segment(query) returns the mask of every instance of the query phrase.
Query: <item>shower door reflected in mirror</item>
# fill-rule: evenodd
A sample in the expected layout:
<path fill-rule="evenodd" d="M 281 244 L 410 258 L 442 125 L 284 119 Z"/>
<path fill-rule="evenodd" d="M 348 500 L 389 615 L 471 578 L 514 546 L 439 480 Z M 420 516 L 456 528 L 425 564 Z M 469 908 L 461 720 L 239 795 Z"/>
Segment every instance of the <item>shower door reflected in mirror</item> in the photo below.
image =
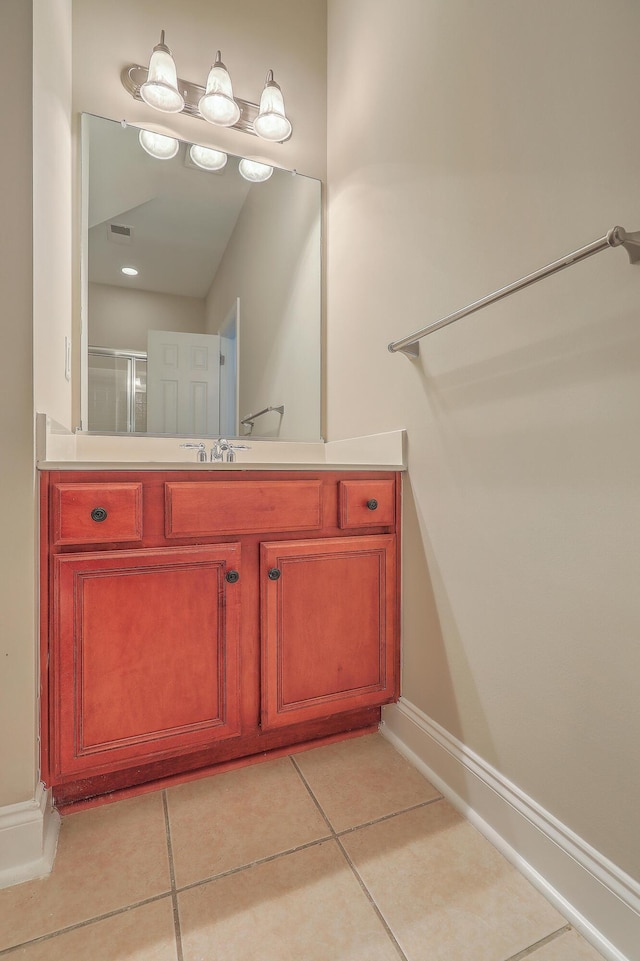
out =
<path fill-rule="evenodd" d="M 92 430 L 105 433 L 142 432 L 147 431 L 147 405 L 146 384 L 147 356 L 145 352 L 122 351 L 106 348 L 90 347 L 88 353 L 88 417 Z"/>

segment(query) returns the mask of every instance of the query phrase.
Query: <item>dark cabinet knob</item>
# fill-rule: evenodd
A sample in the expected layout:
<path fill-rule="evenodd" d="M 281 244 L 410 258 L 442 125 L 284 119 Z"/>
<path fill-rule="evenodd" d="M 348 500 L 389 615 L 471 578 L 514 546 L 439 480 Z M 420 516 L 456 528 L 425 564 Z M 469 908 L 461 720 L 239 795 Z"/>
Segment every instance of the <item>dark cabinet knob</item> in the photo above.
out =
<path fill-rule="evenodd" d="M 108 515 L 107 510 L 101 507 L 95 507 L 91 512 L 91 518 L 96 522 L 100 522 L 105 521 Z"/>
<path fill-rule="evenodd" d="M 378 501 L 375 499 L 371 499 L 366 502 L 366 504 L 367 508 L 372 511 L 376 510 L 378 506 Z"/>
<path fill-rule="evenodd" d="M 226 573 L 225 578 L 228 583 L 236 583 L 240 579 L 240 575 L 238 571 L 234 570 L 231 570 Z"/>
<path fill-rule="evenodd" d="M 281 571 L 276 568 L 271 568 L 268 572 L 268 576 L 271 580 L 275 581 L 279 579 L 281 575 Z"/>

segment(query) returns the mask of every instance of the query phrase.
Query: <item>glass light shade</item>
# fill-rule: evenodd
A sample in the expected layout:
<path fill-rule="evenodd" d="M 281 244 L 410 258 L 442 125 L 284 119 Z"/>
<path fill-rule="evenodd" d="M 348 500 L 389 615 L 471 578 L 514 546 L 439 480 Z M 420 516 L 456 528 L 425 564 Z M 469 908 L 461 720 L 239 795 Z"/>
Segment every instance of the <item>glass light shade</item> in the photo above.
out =
<path fill-rule="evenodd" d="M 197 166 L 205 170 L 212 171 L 217 171 L 223 169 L 227 162 L 227 155 L 223 152 L 195 144 L 191 145 L 189 153 L 191 161 Z"/>
<path fill-rule="evenodd" d="M 239 173 L 247 180 L 256 183 L 264 182 L 270 178 L 273 172 L 273 167 L 259 162 L 242 158 L 239 163 Z"/>
<path fill-rule="evenodd" d="M 285 140 L 291 135 L 292 126 L 285 114 L 284 102 L 280 86 L 273 79 L 273 74 L 270 70 L 261 96 L 258 115 L 253 125 L 255 133 L 260 137 L 267 140 L 279 142 Z"/>
<path fill-rule="evenodd" d="M 162 31 L 160 43 L 154 47 L 149 64 L 147 81 L 140 88 L 140 95 L 146 103 L 158 110 L 171 113 L 180 112 L 184 106 L 184 100 L 177 87 L 177 73 L 175 64 L 169 49 L 164 43 L 164 31 Z"/>
<path fill-rule="evenodd" d="M 150 155 L 156 159 L 166 160 L 175 157 L 179 149 L 179 143 L 177 139 L 148 130 L 141 129 L 139 133 L 139 142 L 143 149 Z"/>
<path fill-rule="evenodd" d="M 216 60 L 209 71 L 205 93 L 198 103 L 198 108 L 204 119 L 211 123 L 222 126 L 233 126 L 240 119 L 240 108 L 233 98 L 232 84 L 228 71 L 220 59 L 221 53 L 217 51 Z"/>

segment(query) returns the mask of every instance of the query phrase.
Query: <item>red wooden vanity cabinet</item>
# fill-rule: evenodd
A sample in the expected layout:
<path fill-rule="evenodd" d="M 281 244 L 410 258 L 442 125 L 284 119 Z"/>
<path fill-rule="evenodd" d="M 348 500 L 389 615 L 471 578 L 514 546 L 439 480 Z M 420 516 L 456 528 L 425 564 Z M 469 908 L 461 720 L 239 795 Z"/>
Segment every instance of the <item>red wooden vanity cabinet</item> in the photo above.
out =
<path fill-rule="evenodd" d="M 49 471 L 41 474 L 42 594 L 42 736 L 44 777 L 62 804 L 267 752 L 376 725 L 383 705 L 399 695 L 399 557 L 400 475 L 392 472 L 186 471 Z"/>

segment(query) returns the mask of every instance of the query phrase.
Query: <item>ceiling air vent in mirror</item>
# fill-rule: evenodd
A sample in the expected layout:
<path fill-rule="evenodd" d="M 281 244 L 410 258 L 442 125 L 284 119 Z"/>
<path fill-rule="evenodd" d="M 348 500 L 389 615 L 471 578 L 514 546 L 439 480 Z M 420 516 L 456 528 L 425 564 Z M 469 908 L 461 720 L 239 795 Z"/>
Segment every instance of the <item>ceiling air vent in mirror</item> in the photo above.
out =
<path fill-rule="evenodd" d="M 108 235 L 108 239 L 112 242 L 120 244 L 131 244 L 133 237 L 133 227 L 120 224 L 110 223 L 107 225 Z"/>

